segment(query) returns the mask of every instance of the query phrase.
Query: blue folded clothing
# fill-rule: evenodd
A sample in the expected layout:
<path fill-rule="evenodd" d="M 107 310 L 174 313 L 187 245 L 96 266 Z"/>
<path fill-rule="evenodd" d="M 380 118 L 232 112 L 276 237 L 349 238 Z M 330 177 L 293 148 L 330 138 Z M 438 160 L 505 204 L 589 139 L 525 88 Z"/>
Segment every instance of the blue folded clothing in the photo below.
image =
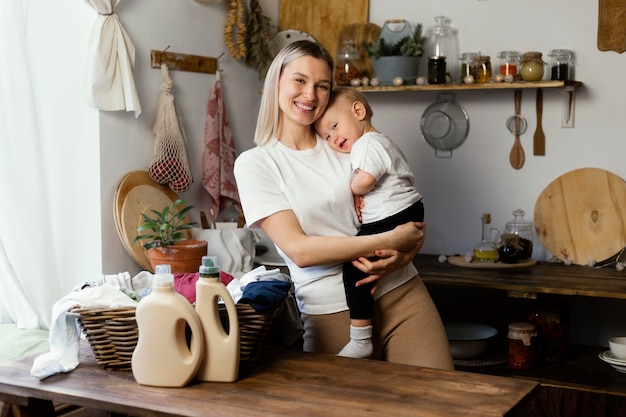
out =
<path fill-rule="evenodd" d="M 281 305 L 287 296 L 291 286 L 290 282 L 275 280 L 270 280 L 266 281 L 256 281 L 248 283 L 244 288 L 242 296 L 238 303 L 243 304 L 250 304 L 258 313 L 268 313 L 273 311 Z"/>

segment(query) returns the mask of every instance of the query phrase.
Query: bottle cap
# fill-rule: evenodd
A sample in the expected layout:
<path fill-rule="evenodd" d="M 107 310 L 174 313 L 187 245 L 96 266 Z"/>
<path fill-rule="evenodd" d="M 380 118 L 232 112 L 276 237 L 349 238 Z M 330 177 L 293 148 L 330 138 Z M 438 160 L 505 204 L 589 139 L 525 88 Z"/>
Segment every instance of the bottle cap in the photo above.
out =
<path fill-rule="evenodd" d="M 168 264 L 162 264 L 155 267 L 155 273 L 153 277 L 153 285 L 159 285 L 172 284 L 174 281 L 174 277 L 171 271 L 171 266 Z"/>
<path fill-rule="evenodd" d="M 219 274 L 219 267 L 217 264 L 217 256 L 202 256 L 202 264 L 200 267 L 199 271 L 201 275 L 208 274 Z"/>

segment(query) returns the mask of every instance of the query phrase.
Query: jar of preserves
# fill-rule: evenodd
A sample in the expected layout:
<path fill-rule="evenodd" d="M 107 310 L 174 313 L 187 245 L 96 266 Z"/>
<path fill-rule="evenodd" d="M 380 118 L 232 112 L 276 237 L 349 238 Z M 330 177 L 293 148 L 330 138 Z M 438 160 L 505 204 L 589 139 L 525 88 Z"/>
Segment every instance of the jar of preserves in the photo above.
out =
<path fill-rule="evenodd" d="M 343 47 L 337 52 L 336 60 L 335 79 L 338 85 L 347 86 L 351 85 L 351 81 L 354 79 L 360 79 L 362 65 L 359 52 L 354 46 L 354 41 L 350 40 L 343 41 Z"/>
<path fill-rule="evenodd" d="M 473 65 L 473 72 L 474 78 L 477 83 L 487 83 L 491 82 L 492 76 L 492 69 L 490 60 L 490 56 L 479 55 L 474 58 Z"/>
<path fill-rule="evenodd" d="M 514 80 L 519 79 L 519 73 L 521 57 L 519 51 L 501 51 L 498 55 L 499 61 L 499 73 L 503 76 L 512 75 Z"/>
<path fill-rule="evenodd" d="M 549 52 L 548 56 L 551 58 L 551 80 L 574 80 L 574 72 L 573 53 L 571 50 L 563 49 L 556 49 Z"/>
<path fill-rule="evenodd" d="M 544 362 L 558 362 L 566 358 L 568 349 L 569 327 L 569 318 L 567 306 L 562 299 L 539 299 L 534 302 L 526 313 L 526 321 L 536 326 L 538 337 L 538 355 Z"/>
<path fill-rule="evenodd" d="M 527 81 L 539 81 L 543 79 L 545 62 L 542 59 L 542 52 L 527 52 L 523 54 L 521 65 L 521 76 L 522 80 Z"/>
<path fill-rule="evenodd" d="M 446 84 L 446 56 L 431 56 L 428 60 L 428 84 Z"/>
<path fill-rule="evenodd" d="M 463 82 L 467 76 L 474 76 L 473 71 L 473 66 L 474 58 L 479 55 L 477 52 L 465 52 L 460 55 L 461 69 L 460 77 L 460 81 Z"/>
<path fill-rule="evenodd" d="M 535 368 L 536 358 L 537 331 L 534 325 L 526 322 L 516 322 L 509 324 L 508 337 L 508 363 L 510 368 L 517 370 L 529 370 Z"/>

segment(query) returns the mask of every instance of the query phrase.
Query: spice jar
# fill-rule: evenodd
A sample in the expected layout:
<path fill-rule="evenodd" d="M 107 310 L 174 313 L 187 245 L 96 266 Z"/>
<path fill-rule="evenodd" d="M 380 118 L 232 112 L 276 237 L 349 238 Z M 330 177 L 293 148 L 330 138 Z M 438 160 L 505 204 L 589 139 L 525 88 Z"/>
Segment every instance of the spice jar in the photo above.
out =
<path fill-rule="evenodd" d="M 517 51 L 501 51 L 498 55 L 499 61 L 500 59 L 499 73 L 504 76 L 509 75 L 513 76 L 513 79 L 519 79 L 518 73 L 520 65 L 520 53 Z"/>
<path fill-rule="evenodd" d="M 521 65 L 521 78 L 525 81 L 538 81 L 542 80 L 544 73 L 544 65 L 545 63 L 542 59 L 542 52 L 527 52 L 523 54 Z"/>
<path fill-rule="evenodd" d="M 489 83 L 492 78 L 492 71 L 490 59 L 490 56 L 479 55 L 474 58 L 473 65 L 473 72 L 474 78 L 477 83 Z"/>
<path fill-rule="evenodd" d="M 464 81 L 466 76 L 474 76 L 473 71 L 473 66 L 474 58 L 479 55 L 477 52 L 465 52 L 460 55 L 461 66 L 460 81 Z"/>
<path fill-rule="evenodd" d="M 428 60 L 428 84 L 446 84 L 446 56 L 431 56 Z"/>
<path fill-rule="evenodd" d="M 508 363 L 510 368 L 517 370 L 529 370 L 535 368 L 536 356 L 537 332 L 535 326 L 526 322 L 516 322 L 509 324 L 508 339 Z"/>
<path fill-rule="evenodd" d="M 548 56 L 551 58 L 551 80 L 570 80 L 574 79 L 573 68 L 574 70 L 573 57 L 573 53 L 571 50 L 563 49 L 557 49 L 549 52 Z"/>
<path fill-rule="evenodd" d="M 359 79 L 361 76 L 361 71 L 362 65 L 359 52 L 354 48 L 354 41 L 350 40 L 343 41 L 343 47 L 338 52 L 336 58 L 336 64 L 335 79 L 338 85 L 344 85 L 342 86 L 350 85 L 353 79 Z"/>

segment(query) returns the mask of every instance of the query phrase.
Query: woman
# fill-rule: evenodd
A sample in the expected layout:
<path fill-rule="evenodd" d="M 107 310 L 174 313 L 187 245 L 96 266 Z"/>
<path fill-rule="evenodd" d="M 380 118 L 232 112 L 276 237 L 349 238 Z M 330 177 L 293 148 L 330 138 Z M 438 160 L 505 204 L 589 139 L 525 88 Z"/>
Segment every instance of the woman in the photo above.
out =
<path fill-rule="evenodd" d="M 453 369 L 446 334 L 435 306 L 411 261 L 423 243 L 423 224 L 410 222 L 382 234 L 357 237 L 358 217 L 353 207 L 353 198 L 350 188 L 350 155 L 334 152 L 314 131 L 312 126 L 325 110 L 332 88 L 333 60 L 321 45 L 307 41 L 298 41 L 287 46 L 277 54 L 267 73 L 254 141 L 258 146 L 240 154 L 235 163 L 235 174 L 246 219 L 251 227 L 261 227 L 276 245 L 289 268 L 304 327 L 304 351 L 336 353 L 349 341 L 349 317 L 342 280 L 342 262 L 357 259 L 355 266 L 371 275 L 359 283 L 375 282 L 374 357 L 392 362 L 448 369 Z M 364 258 L 375 254 L 382 259 L 373 263 Z"/>

